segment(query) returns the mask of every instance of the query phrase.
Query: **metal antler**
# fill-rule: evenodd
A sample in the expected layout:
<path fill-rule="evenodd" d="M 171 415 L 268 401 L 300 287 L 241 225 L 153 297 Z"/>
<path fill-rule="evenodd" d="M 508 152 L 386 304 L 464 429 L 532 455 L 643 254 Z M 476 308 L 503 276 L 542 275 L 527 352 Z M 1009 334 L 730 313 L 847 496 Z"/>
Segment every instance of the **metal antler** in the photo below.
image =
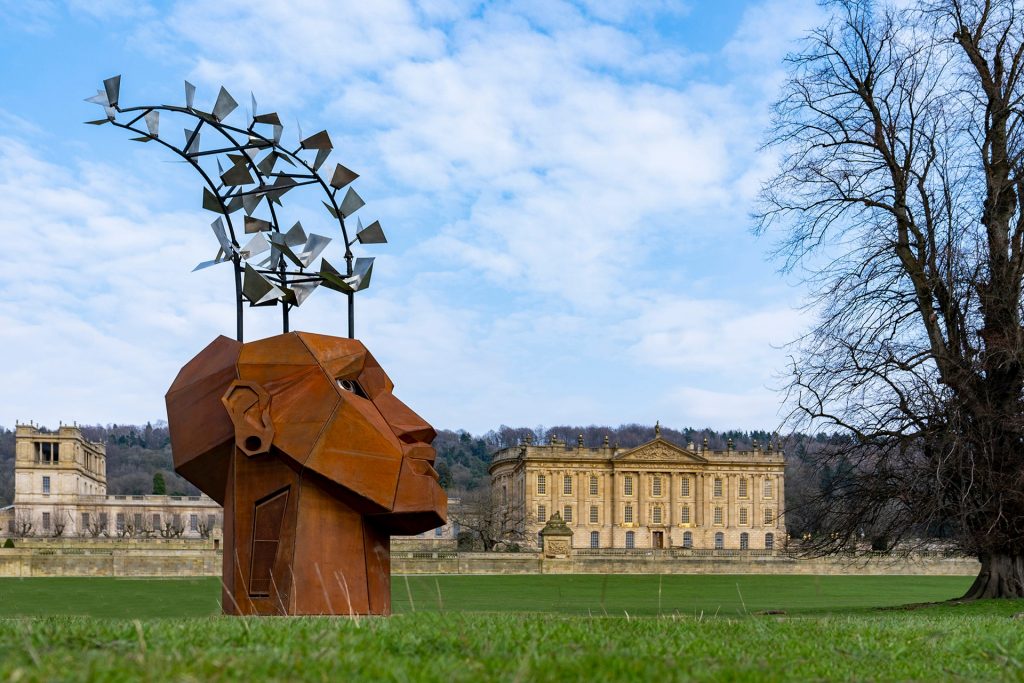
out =
<path fill-rule="evenodd" d="M 348 300 L 348 336 L 354 338 L 354 294 L 370 285 L 374 258 L 353 258 L 352 244 L 385 244 L 386 238 L 378 220 L 364 228 L 360 219 L 354 237 L 350 240 L 345 221 L 366 204 L 350 185 L 359 175 L 337 163 L 328 182 L 318 173 L 334 147 L 326 130 L 302 139 L 296 149 L 289 151 L 281 143 L 284 127 L 277 113 L 258 114 L 255 96 L 248 126 L 244 129 L 224 122 L 239 105 L 222 86 L 210 113 L 194 108 L 196 87 L 185 81 L 185 107 L 170 105 L 120 107 L 120 75 L 105 80 L 96 95 L 85 100 L 102 106 L 106 118 L 87 122 L 96 126 L 108 123 L 136 134 L 135 142 L 155 142 L 174 152 L 197 171 L 204 181 L 202 207 L 219 215 L 211 226 L 220 247 L 214 259 L 198 264 L 194 271 L 231 261 L 234 265 L 238 341 L 243 341 L 243 300 L 253 307 L 282 305 L 282 329 L 289 331 L 289 308 L 301 305 L 319 285 L 345 294 Z M 337 222 L 345 245 L 345 269 L 342 273 L 320 255 L 331 241 L 331 237 L 306 233 L 299 221 L 283 232 L 278 211 L 282 196 L 296 187 L 317 185 L 326 197 L 322 203 Z M 159 136 L 161 112 L 192 119 L 184 130 L 184 144 L 180 147 Z M 201 149 L 204 129 L 209 129 L 224 146 Z M 241 209 L 244 217 L 240 227 L 231 216 Z M 304 152 L 316 152 L 311 163 L 300 155 Z M 252 235 L 243 246 L 239 240 L 241 234 Z M 118 115 L 132 115 L 127 122 L 117 120 Z M 216 174 L 209 167 L 211 157 L 217 167 Z M 319 268 L 311 268 L 316 258 L 321 258 Z M 339 204 L 337 194 L 347 188 Z"/>

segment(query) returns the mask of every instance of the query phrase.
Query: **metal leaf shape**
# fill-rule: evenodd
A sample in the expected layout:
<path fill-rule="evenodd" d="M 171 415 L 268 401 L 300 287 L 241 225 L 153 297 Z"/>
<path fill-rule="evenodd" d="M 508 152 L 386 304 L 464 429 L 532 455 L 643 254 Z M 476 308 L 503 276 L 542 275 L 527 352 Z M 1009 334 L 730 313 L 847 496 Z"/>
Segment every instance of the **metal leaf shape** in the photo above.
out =
<path fill-rule="evenodd" d="M 354 189 L 349 188 L 340 207 L 340 212 L 345 219 L 354 213 L 365 204 L 361 197 L 356 193 Z"/>
<path fill-rule="evenodd" d="M 112 107 L 116 107 L 119 100 L 119 93 L 121 77 L 122 76 L 118 75 L 104 80 L 103 83 L 108 104 Z"/>
<path fill-rule="evenodd" d="M 337 164 L 330 182 L 330 185 L 336 189 L 341 189 L 359 177 L 359 175 L 341 164 Z"/>
<path fill-rule="evenodd" d="M 332 149 L 333 145 L 326 130 L 323 130 L 301 141 L 301 149 L 315 149 L 319 150 L 328 149 Z"/>
<path fill-rule="evenodd" d="M 222 85 L 219 92 L 211 115 L 218 121 L 222 121 L 236 109 L 238 104 Z"/>
<path fill-rule="evenodd" d="M 387 242 L 385 235 L 379 221 L 375 221 L 368 226 L 358 231 L 356 237 L 361 244 L 381 244 Z"/>

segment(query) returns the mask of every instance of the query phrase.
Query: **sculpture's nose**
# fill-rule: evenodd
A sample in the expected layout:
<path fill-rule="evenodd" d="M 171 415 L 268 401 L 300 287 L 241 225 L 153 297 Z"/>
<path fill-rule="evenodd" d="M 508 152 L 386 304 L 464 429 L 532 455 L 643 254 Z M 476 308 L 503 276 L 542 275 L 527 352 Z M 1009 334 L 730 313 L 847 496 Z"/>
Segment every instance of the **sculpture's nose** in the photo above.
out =
<path fill-rule="evenodd" d="M 397 437 L 403 442 L 410 445 L 417 444 L 430 445 L 436 436 L 435 430 L 422 418 L 392 394 L 384 394 L 377 397 L 374 402 Z"/>

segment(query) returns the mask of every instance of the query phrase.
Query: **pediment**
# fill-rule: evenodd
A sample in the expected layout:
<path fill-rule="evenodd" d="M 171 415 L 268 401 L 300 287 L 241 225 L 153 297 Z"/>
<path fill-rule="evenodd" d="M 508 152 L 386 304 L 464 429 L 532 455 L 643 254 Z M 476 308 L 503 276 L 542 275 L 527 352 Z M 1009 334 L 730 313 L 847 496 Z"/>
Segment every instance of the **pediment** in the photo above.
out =
<path fill-rule="evenodd" d="M 704 463 L 708 461 L 696 452 L 685 449 L 657 437 L 655 440 L 625 451 L 614 456 L 613 460 L 617 462 L 651 461 L 658 462 L 693 462 Z"/>

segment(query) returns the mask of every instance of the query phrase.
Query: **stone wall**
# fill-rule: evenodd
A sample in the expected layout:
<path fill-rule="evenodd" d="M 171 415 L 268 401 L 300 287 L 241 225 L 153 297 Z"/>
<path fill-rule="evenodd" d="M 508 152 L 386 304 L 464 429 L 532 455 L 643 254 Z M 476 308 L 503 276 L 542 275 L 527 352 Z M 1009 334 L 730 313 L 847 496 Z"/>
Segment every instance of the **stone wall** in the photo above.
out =
<path fill-rule="evenodd" d="M 210 548 L 190 549 L 117 547 L 113 548 L 26 548 L 0 549 L 0 577 L 41 577 L 64 576 L 101 577 L 175 577 L 220 576 L 222 562 L 221 551 Z"/>
<path fill-rule="evenodd" d="M 684 555 L 677 552 L 644 551 L 631 554 L 574 554 L 565 558 L 543 558 L 540 553 L 464 553 L 439 551 L 435 552 L 393 552 L 391 563 L 393 573 L 398 574 L 787 574 L 811 575 L 848 574 L 873 575 L 976 575 L 981 566 L 974 558 L 933 556 L 918 556 L 907 558 L 875 557 L 849 557 L 801 558 L 784 554 L 726 552 L 720 554 L 709 551 Z"/>
<path fill-rule="evenodd" d="M 563 558 L 545 558 L 539 553 L 501 553 L 463 552 L 436 550 L 397 550 L 392 553 L 392 572 L 397 575 L 436 574 L 454 575 L 547 574 L 789 574 L 808 575 L 851 574 L 868 575 L 976 575 L 981 567 L 975 559 L 934 555 L 898 559 L 886 557 L 858 558 L 822 558 L 806 559 L 780 553 L 716 553 L 709 551 L 684 555 L 671 551 L 639 551 L 629 554 L 574 554 Z M 145 577 L 220 576 L 223 552 L 212 543 L 178 541 L 163 543 L 127 541 L 23 544 L 11 549 L 0 548 L 0 577 L 79 576 Z"/>

